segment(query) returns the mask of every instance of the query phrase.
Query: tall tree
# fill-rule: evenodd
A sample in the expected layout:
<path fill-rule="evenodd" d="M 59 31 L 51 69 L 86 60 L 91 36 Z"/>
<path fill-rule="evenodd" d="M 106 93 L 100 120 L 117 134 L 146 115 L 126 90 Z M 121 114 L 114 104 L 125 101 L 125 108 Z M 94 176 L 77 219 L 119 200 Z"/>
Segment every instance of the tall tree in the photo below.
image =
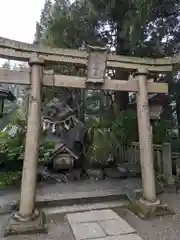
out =
<path fill-rule="evenodd" d="M 43 35 L 48 27 L 50 19 L 51 19 L 51 13 L 52 5 L 52 1 L 50 0 L 45 0 L 44 6 L 41 12 L 40 21 L 40 27 L 41 35 Z"/>
<path fill-rule="evenodd" d="M 72 3 L 66 0 L 56 0 L 51 9 L 44 12 L 51 12 L 46 28 L 43 33 L 43 40 L 49 45 L 57 47 L 74 48 L 82 48 L 88 44 L 93 45 L 101 45 L 108 46 L 112 52 L 119 54 L 131 56 L 158 57 L 173 55 L 179 53 L 179 19 L 179 0 L 160 1 L 154 0 L 133 0 L 127 1 L 111 0 L 88 0 L 90 1 L 82 0 L 77 0 Z M 126 108 L 129 98 L 126 93 L 119 92 L 115 94 L 116 108 L 118 111 Z M 122 69 L 118 71 L 114 69 L 112 78 L 121 79 L 128 79 L 128 75 Z M 84 70 L 75 68 L 71 66 L 71 74 L 76 74 Z M 69 69 L 59 66 L 59 72 L 68 72 L 69 75 Z M 40 25 L 45 20 L 41 19 Z"/>

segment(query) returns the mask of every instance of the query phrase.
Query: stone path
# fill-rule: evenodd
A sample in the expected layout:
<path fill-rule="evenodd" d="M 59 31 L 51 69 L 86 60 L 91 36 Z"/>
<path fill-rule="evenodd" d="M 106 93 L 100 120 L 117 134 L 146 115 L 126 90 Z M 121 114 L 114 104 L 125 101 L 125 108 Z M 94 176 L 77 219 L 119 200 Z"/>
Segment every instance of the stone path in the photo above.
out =
<path fill-rule="evenodd" d="M 66 216 L 68 221 L 70 225 L 76 240 L 131 240 L 143 240 L 136 232 L 136 230 L 130 226 L 127 222 L 117 215 L 114 211 L 110 209 L 105 209 L 107 210 L 102 210 L 90 211 L 82 212 L 67 214 Z"/>

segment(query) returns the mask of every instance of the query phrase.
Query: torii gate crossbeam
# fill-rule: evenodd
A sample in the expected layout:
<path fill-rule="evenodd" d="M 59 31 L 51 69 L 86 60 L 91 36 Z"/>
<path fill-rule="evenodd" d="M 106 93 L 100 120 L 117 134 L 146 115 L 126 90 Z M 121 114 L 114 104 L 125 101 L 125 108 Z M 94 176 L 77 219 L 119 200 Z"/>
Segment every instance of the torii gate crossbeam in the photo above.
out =
<path fill-rule="evenodd" d="M 138 92 L 139 88 L 138 87 L 138 81 L 137 79 L 129 80 L 130 81 L 124 80 L 106 79 L 103 85 L 97 85 L 97 86 L 93 84 L 87 85 L 86 82 L 86 77 L 80 77 L 64 75 L 56 74 L 52 71 L 44 71 L 44 76 L 42 80 L 42 85 L 47 86 L 74 88 L 91 89 L 106 90 L 117 91 Z M 6 84 L 15 84 L 30 85 L 31 83 L 30 73 L 30 69 L 25 70 L 21 71 L 16 71 L 4 69 L 0 69 L 0 82 Z M 168 87 L 167 83 L 162 83 L 152 82 L 152 79 L 149 79 L 149 82 L 147 79 L 147 87 L 148 93 L 168 93 Z"/>

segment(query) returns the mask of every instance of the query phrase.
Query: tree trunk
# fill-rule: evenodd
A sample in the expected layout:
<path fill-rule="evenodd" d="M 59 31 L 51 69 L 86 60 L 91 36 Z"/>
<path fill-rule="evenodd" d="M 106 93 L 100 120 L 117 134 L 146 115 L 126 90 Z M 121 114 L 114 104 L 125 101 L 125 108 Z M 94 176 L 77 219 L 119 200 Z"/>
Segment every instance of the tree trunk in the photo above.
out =
<path fill-rule="evenodd" d="M 179 137 L 180 135 L 180 97 L 177 97 L 176 100 L 176 113 L 177 117 L 178 131 Z"/>
<path fill-rule="evenodd" d="M 85 98 L 84 100 L 85 96 L 85 90 L 83 89 L 81 89 L 80 94 L 80 98 L 79 105 L 80 103 L 79 116 L 81 121 L 84 122 L 85 118 L 84 108 L 84 104 Z"/>
<path fill-rule="evenodd" d="M 118 113 L 120 111 L 126 110 L 127 108 L 127 106 L 129 102 L 129 97 L 128 92 L 117 91 L 116 93 L 115 91 L 115 101 L 116 113 Z M 128 80 L 128 76 L 129 76 L 128 72 L 122 71 L 121 69 L 117 69 L 115 74 L 114 79 L 124 80 Z"/>
<path fill-rule="evenodd" d="M 125 36 L 123 36 L 121 26 L 120 28 L 120 24 L 117 24 L 117 33 L 116 40 L 117 38 L 116 54 L 119 55 L 129 55 L 129 51 L 130 51 L 128 42 L 127 41 L 125 38 Z M 123 92 L 117 91 L 119 92 L 115 92 L 116 113 L 120 112 L 118 111 L 126 110 L 129 102 L 129 96 L 128 92 Z M 129 74 L 127 71 L 123 71 L 122 69 L 116 69 L 115 76 L 114 74 L 114 79 L 124 80 L 128 80 Z"/>

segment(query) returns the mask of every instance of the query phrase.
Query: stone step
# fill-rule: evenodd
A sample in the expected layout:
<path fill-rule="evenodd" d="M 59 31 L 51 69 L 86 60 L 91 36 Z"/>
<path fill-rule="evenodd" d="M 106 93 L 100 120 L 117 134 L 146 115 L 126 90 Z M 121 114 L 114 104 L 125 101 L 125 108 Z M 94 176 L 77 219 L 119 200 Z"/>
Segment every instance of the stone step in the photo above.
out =
<path fill-rule="evenodd" d="M 96 193 L 96 195 L 92 196 L 90 194 L 86 194 L 81 193 L 80 192 L 78 197 L 67 198 L 61 199 L 44 199 L 44 201 L 38 201 L 36 202 L 36 206 L 39 208 L 46 208 L 59 206 L 69 206 L 76 205 L 89 204 L 106 202 L 119 201 L 128 201 L 129 199 L 127 195 L 128 194 L 100 194 Z"/>
<path fill-rule="evenodd" d="M 42 198 L 37 200 L 36 203 L 36 207 L 41 209 L 41 208 L 45 209 L 46 208 L 61 207 L 65 207 L 76 205 L 93 204 L 100 203 L 116 201 L 120 202 L 129 201 L 129 199 L 126 194 L 115 194 L 99 193 L 93 194 L 92 192 L 92 196 L 88 193 L 79 193 L 79 196 L 74 197 L 72 196 L 73 197 L 61 198 L 52 198 L 52 199 L 49 197 L 44 199 Z M 18 202 L 20 201 L 13 201 L 12 203 L 8 203 L 4 205 L 0 206 L 0 215 L 8 213 L 10 213 L 18 208 Z"/>
<path fill-rule="evenodd" d="M 118 201 L 113 201 L 97 203 L 93 203 L 76 205 L 69 206 L 55 207 L 43 208 L 44 213 L 49 217 L 52 218 L 62 214 L 74 212 L 81 212 L 94 210 L 101 209 L 111 208 L 127 206 L 125 205 L 129 204 L 129 201 L 125 200 L 120 200 Z"/>

